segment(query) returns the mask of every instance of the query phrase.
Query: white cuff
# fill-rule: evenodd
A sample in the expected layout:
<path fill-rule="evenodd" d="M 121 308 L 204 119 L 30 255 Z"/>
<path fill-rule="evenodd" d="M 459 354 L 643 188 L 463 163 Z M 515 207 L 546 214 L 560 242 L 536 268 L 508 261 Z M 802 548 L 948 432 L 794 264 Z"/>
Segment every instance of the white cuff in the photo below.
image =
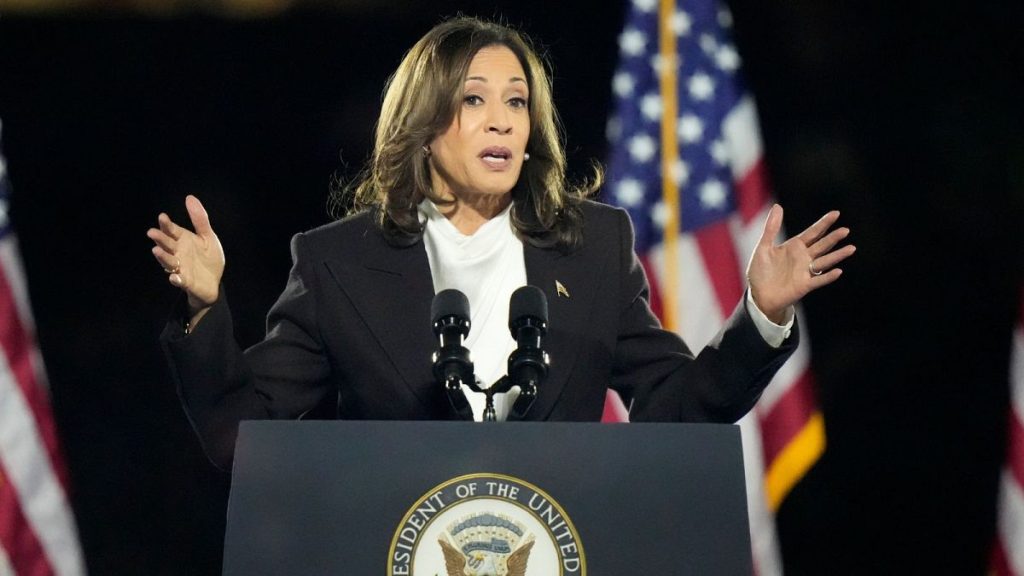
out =
<path fill-rule="evenodd" d="M 795 317 L 795 310 L 794 306 L 789 306 L 785 313 L 785 321 L 782 325 L 776 324 L 770 320 L 766 316 L 757 305 L 753 298 L 751 290 L 747 288 L 745 297 L 747 310 L 751 317 L 758 331 L 764 340 L 773 348 L 778 348 L 790 336 Z"/>

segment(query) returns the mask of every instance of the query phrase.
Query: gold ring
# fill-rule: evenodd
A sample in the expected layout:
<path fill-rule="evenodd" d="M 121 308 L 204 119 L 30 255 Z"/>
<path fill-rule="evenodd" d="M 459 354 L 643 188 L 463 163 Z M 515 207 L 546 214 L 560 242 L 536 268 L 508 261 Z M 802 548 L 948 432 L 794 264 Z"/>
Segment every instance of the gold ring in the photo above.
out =
<path fill-rule="evenodd" d="M 816 270 L 813 266 L 813 259 L 808 265 L 808 269 L 811 275 L 814 276 L 819 276 L 823 274 L 823 271 L 819 270 Z"/>

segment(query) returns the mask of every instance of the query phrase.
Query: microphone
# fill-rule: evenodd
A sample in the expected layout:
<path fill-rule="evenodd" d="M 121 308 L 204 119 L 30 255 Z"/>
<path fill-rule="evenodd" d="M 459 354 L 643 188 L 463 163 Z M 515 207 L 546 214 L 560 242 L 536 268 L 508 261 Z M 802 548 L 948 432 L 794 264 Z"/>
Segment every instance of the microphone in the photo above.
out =
<path fill-rule="evenodd" d="M 455 412 L 464 418 L 472 419 L 472 413 L 461 387 L 462 383 L 475 384 L 473 364 L 470 359 L 469 350 L 463 346 L 463 339 L 468 335 L 471 325 L 468 298 L 461 292 L 454 289 L 447 289 L 435 294 L 431 306 L 431 314 L 433 330 L 439 341 L 439 349 L 433 353 L 433 372 L 436 380 L 443 385 Z"/>
<path fill-rule="evenodd" d="M 544 340 L 547 330 L 548 308 L 546 298 L 542 290 L 533 286 L 524 286 L 519 288 L 511 295 L 509 328 L 518 348 L 509 355 L 507 373 L 512 385 L 520 387 L 520 394 L 513 406 L 511 414 L 520 419 L 528 411 L 536 397 L 538 387 L 546 377 L 548 372 L 549 358 L 544 349 Z"/>

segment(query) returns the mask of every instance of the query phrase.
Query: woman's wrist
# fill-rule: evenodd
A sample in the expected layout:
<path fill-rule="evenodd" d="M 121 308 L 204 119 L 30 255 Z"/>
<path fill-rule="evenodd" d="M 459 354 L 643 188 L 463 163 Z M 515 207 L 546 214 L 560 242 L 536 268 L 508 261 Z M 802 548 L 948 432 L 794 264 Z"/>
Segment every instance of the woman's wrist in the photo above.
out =
<path fill-rule="evenodd" d="M 200 321 L 210 309 L 210 306 L 206 306 L 198 309 L 199 310 L 194 309 L 190 303 L 187 317 L 184 324 L 184 333 L 187 335 L 194 331 Z"/>

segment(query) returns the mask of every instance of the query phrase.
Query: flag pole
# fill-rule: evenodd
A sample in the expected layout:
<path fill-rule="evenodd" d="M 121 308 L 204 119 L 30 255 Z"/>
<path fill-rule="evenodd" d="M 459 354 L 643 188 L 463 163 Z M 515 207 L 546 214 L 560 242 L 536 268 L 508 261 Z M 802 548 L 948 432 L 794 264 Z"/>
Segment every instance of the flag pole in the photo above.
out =
<path fill-rule="evenodd" d="M 676 51 L 676 39 L 671 26 L 671 20 L 675 10 L 675 0 L 660 0 L 658 26 L 660 65 L 657 69 L 662 105 L 660 133 L 662 196 L 665 212 L 663 231 L 663 275 L 661 282 L 664 288 L 661 293 L 662 307 L 662 319 L 665 329 L 678 331 L 678 299 L 679 281 L 678 258 L 678 242 L 681 220 L 679 189 L 673 174 L 675 163 L 679 160 L 678 143 L 676 135 L 676 120 L 678 116 L 677 81 L 678 57 Z"/>

